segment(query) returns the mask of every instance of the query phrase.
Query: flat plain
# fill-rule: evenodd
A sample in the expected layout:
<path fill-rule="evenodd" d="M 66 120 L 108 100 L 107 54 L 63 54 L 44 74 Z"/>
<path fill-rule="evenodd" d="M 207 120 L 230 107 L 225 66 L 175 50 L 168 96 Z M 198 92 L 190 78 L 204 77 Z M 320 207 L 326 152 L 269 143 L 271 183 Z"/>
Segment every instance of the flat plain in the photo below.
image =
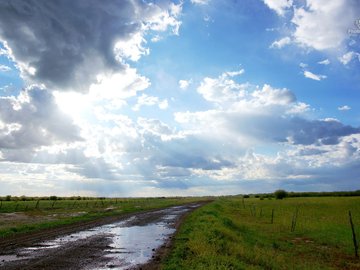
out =
<path fill-rule="evenodd" d="M 349 218 L 350 209 L 356 233 L 359 239 L 360 227 L 360 197 L 325 197 L 303 198 L 287 198 L 282 200 L 238 197 L 223 197 L 191 213 L 181 227 L 175 238 L 173 249 L 163 264 L 163 269 L 324 269 L 360 269 L 360 259 L 355 258 L 352 234 Z"/>

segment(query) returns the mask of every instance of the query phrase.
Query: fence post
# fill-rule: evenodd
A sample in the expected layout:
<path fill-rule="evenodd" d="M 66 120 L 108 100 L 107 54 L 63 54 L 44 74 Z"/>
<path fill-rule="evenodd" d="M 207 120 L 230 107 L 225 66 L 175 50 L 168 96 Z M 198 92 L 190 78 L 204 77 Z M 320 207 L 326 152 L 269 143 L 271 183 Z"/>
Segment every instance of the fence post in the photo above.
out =
<path fill-rule="evenodd" d="M 296 209 L 292 219 L 291 230 L 291 232 L 294 232 L 295 230 L 296 225 L 297 221 L 298 211 L 298 207 L 296 207 Z"/>
<path fill-rule="evenodd" d="M 349 219 L 352 231 L 352 236 L 354 247 L 355 257 L 357 258 L 359 257 L 358 252 L 358 244 L 357 242 L 355 230 L 352 218 L 351 212 L 349 209 Z"/>

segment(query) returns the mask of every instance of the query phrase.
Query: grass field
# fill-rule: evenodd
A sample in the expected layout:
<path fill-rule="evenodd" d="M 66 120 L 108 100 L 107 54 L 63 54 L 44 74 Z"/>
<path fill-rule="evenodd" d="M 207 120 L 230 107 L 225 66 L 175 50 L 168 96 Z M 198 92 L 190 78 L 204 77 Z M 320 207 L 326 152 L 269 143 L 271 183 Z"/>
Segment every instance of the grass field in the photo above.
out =
<path fill-rule="evenodd" d="M 360 197 L 289 198 L 283 200 L 251 198 L 242 200 L 242 197 L 223 197 L 195 211 L 189 215 L 175 238 L 173 250 L 166 259 L 163 265 L 163 269 L 319 269 L 360 269 L 360 259 L 355 259 L 348 211 L 351 210 L 358 238 L 360 237 Z M 272 222 L 272 210 L 274 214 Z"/>
<path fill-rule="evenodd" d="M 42 200 L 22 200 L 0 201 L 0 237 L 4 237 L 15 234 L 34 231 L 52 227 L 56 227 L 82 221 L 87 221 L 106 216 L 118 215 L 140 211 L 160 208 L 192 202 L 206 199 L 204 198 L 184 197 L 186 198 L 144 198 L 100 199 L 98 198 L 80 199 Z"/>

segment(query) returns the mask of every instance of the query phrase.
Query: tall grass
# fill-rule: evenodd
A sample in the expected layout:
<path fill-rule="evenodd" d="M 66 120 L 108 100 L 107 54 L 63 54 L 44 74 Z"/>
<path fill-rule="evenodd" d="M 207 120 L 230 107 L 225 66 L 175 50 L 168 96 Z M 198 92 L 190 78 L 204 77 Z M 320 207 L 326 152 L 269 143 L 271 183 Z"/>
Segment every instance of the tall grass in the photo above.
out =
<path fill-rule="evenodd" d="M 222 198 L 190 214 L 175 239 L 175 245 L 173 251 L 164 262 L 163 269 L 170 269 L 360 269 L 360 261 L 353 256 L 353 246 L 348 215 L 348 210 L 352 211 L 357 234 L 360 234 L 360 197 L 289 198 L 282 200 L 274 200 L 247 199 L 243 200 L 239 196 L 230 198 Z M 271 223 L 272 215 L 274 209 L 273 223 Z"/>

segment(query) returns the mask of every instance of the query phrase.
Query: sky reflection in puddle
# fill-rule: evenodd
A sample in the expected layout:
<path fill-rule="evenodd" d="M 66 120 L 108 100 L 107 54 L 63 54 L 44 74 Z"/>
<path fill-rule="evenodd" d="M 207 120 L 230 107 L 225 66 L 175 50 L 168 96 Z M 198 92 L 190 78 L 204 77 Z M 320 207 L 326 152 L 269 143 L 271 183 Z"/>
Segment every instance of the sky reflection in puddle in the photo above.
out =
<path fill-rule="evenodd" d="M 43 256 L 48 252 L 72 243 L 84 240 L 91 237 L 106 237 L 111 241 L 105 252 L 105 256 L 108 260 L 106 266 L 93 268 L 101 270 L 110 269 L 124 269 L 148 262 L 151 259 L 155 252 L 175 230 L 174 226 L 176 218 L 180 215 L 190 210 L 190 207 L 178 206 L 170 208 L 156 211 L 153 214 L 161 214 L 158 220 L 152 223 L 147 224 L 143 226 L 138 226 L 126 225 L 141 218 L 141 214 L 122 221 L 97 227 L 72 234 L 54 239 L 54 240 L 42 242 L 37 245 L 18 250 L 16 255 L 0 255 L 0 267 L 7 262 L 21 260 L 27 260 Z"/>

